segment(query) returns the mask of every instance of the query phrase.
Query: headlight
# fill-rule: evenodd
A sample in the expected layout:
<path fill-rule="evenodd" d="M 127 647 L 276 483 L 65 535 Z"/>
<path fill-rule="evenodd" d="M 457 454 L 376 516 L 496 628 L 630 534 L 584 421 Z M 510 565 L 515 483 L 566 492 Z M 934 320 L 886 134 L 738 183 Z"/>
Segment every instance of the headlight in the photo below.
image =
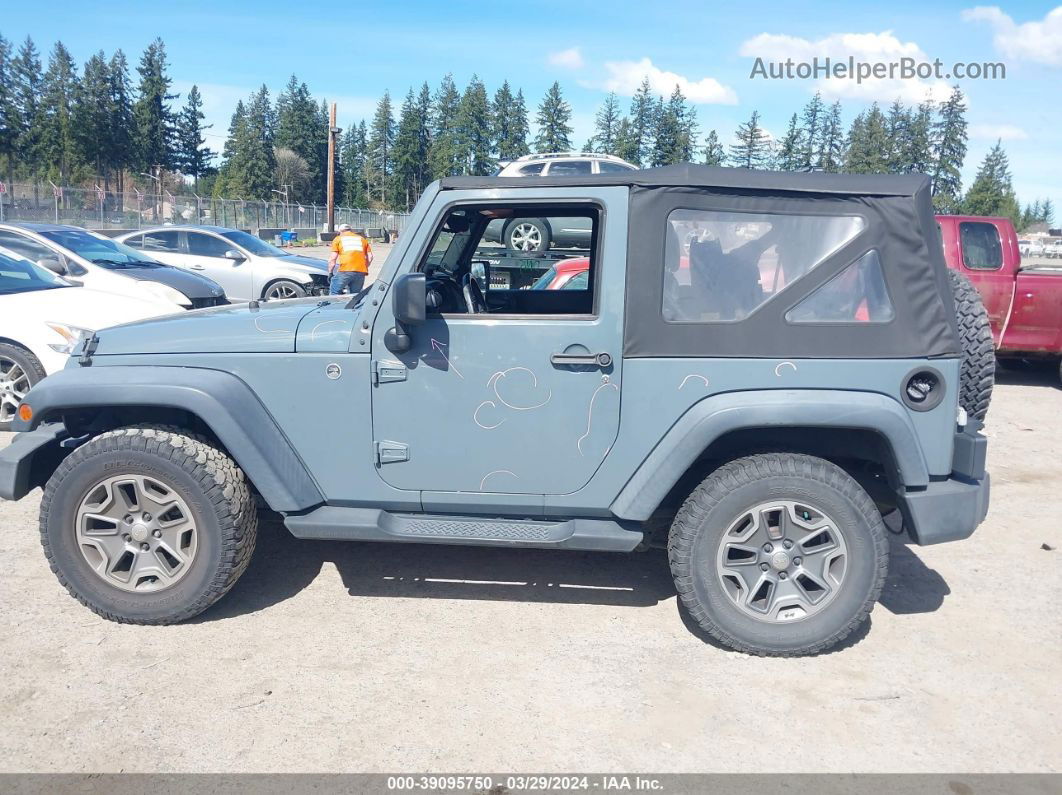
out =
<path fill-rule="evenodd" d="M 91 336 L 94 332 L 90 330 L 59 323 L 45 322 L 46 325 L 64 339 L 64 343 L 49 343 L 49 347 L 57 352 L 69 355 L 76 350 L 83 340 Z"/>
<path fill-rule="evenodd" d="M 190 298 L 174 288 L 158 282 L 144 280 L 138 282 L 141 288 L 155 297 L 185 307 L 191 307 L 193 304 Z"/>

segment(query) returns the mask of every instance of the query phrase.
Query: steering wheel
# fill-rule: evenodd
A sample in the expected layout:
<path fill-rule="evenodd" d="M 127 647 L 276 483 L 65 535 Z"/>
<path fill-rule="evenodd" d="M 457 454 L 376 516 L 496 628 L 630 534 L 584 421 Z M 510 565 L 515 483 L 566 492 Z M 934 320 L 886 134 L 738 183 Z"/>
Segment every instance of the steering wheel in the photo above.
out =
<path fill-rule="evenodd" d="M 476 314 L 485 313 L 488 311 L 485 299 L 482 291 L 477 281 L 469 273 L 464 275 L 462 282 L 462 289 L 468 314 Z"/>

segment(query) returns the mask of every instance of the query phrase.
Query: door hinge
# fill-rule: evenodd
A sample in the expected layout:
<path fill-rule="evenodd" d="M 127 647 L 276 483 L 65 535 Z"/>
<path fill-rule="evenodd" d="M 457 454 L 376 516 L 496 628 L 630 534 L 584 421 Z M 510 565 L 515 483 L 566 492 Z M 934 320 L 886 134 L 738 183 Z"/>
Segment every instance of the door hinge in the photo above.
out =
<path fill-rule="evenodd" d="M 407 368 L 399 362 L 383 360 L 375 360 L 373 363 L 373 384 L 379 384 L 392 382 L 405 381 L 407 377 Z"/>
<path fill-rule="evenodd" d="M 387 441 L 378 441 L 374 443 L 376 464 L 380 465 L 388 463 L 407 462 L 410 458 L 408 445 L 399 442 Z"/>

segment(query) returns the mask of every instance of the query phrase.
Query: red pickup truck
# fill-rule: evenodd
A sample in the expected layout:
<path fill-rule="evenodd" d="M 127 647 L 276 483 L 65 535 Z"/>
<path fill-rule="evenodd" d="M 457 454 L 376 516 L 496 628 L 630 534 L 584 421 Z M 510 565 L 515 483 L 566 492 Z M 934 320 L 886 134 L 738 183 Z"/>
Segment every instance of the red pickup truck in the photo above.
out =
<path fill-rule="evenodd" d="M 973 283 L 982 297 L 990 319 L 997 355 L 1001 358 L 1035 358 L 1058 357 L 1062 352 L 1062 269 L 1036 260 L 1023 264 L 1015 231 L 1009 219 L 971 216 L 937 216 L 942 236 L 945 258 L 949 267 L 966 275 Z"/>

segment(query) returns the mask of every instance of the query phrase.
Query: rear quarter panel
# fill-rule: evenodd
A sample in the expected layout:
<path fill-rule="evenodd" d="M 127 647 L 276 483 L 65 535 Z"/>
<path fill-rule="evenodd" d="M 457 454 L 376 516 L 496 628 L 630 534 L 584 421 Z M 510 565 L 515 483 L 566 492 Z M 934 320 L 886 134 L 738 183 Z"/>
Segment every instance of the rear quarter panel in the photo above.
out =
<path fill-rule="evenodd" d="M 1062 271 L 1032 270 L 1020 272 L 1017 277 L 1013 309 L 1000 348 L 1004 352 L 1048 353 L 1062 353 Z"/>

